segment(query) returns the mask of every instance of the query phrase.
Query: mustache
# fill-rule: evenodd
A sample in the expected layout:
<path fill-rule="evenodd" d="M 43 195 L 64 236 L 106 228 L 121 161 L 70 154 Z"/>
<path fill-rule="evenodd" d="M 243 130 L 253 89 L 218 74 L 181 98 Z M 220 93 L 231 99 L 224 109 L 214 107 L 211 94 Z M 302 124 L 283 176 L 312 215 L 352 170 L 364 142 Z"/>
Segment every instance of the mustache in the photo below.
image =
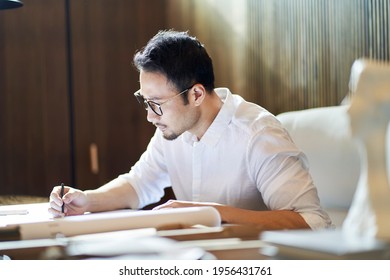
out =
<path fill-rule="evenodd" d="M 161 123 L 153 123 L 154 126 L 159 127 L 167 127 L 167 126 Z"/>

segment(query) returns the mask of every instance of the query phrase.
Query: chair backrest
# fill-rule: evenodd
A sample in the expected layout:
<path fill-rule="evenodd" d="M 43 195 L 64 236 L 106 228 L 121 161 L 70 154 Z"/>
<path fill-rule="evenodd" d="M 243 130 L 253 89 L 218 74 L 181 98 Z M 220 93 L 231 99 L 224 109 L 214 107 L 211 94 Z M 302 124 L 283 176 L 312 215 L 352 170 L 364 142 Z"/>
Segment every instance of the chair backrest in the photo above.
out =
<path fill-rule="evenodd" d="M 349 105 L 339 105 L 341 106 L 323 107 L 283 113 L 277 116 L 277 117 L 288 131 L 292 138 L 299 148 L 301 148 L 308 158 L 310 167 L 310 171 L 318 191 L 322 206 L 326 209 L 333 208 L 338 208 L 348 210 L 354 195 L 360 174 L 360 157 L 356 143 L 351 136 L 349 118 L 347 110 Z"/>

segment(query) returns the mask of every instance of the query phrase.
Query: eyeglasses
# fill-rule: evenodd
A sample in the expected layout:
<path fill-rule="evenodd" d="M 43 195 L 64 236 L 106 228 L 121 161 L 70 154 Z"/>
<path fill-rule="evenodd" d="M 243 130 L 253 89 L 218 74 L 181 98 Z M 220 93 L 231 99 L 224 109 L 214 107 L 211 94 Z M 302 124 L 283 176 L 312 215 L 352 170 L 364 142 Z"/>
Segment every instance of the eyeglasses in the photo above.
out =
<path fill-rule="evenodd" d="M 168 99 L 161 103 L 158 103 L 154 101 L 145 99 L 140 93 L 141 89 L 140 89 L 134 93 L 134 95 L 139 103 L 144 105 L 145 110 L 148 110 L 148 108 L 152 109 L 153 112 L 159 116 L 163 116 L 163 112 L 161 106 L 174 98 L 185 93 L 191 89 L 195 84 L 184 90 L 172 97 Z"/>

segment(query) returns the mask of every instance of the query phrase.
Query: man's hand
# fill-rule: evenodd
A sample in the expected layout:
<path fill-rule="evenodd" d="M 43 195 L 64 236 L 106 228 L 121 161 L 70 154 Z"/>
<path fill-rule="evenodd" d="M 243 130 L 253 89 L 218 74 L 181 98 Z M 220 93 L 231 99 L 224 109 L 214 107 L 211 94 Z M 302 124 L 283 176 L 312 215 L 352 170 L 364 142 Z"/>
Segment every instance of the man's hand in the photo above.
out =
<path fill-rule="evenodd" d="M 223 206 L 222 205 L 217 203 L 203 202 L 195 202 L 176 200 L 169 200 L 165 203 L 157 206 L 156 207 L 152 209 L 155 210 L 166 208 L 176 208 L 191 207 L 210 206 L 217 208 L 217 211 L 219 206 Z"/>
<path fill-rule="evenodd" d="M 65 186 L 64 189 L 64 195 L 61 199 L 60 195 L 61 191 L 61 186 L 57 186 L 53 188 L 53 189 L 50 195 L 50 208 L 48 209 L 49 213 L 55 217 L 84 214 L 87 211 L 88 201 L 86 193 L 80 190 L 73 188 Z M 61 212 L 63 203 L 65 205 L 64 209 L 64 213 Z"/>

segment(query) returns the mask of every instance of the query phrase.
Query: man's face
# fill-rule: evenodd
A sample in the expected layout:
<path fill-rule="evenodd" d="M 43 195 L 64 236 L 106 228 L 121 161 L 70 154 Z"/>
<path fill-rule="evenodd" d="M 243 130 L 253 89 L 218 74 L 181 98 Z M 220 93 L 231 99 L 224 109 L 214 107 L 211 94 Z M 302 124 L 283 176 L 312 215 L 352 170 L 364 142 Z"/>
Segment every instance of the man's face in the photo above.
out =
<path fill-rule="evenodd" d="M 152 101 L 161 105 L 162 116 L 160 116 L 154 112 L 151 108 L 148 108 L 147 113 L 147 120 L 156 126 L 163 134 L 164 138 L 170 140 L 174 140 L 183 133 L 196 125 L 200 114 L 197 107 L 193 106 L 190 98 L 188 104 L 185 104 L 181 95 L 177 96 L 180 92 L 173 85 L 169 83 L 164 75 L 157 73 L 140 71 L 140 75 L 141 95 L 148 101 Z M 190 96 L 192 88 L 186 93 Z"/>

